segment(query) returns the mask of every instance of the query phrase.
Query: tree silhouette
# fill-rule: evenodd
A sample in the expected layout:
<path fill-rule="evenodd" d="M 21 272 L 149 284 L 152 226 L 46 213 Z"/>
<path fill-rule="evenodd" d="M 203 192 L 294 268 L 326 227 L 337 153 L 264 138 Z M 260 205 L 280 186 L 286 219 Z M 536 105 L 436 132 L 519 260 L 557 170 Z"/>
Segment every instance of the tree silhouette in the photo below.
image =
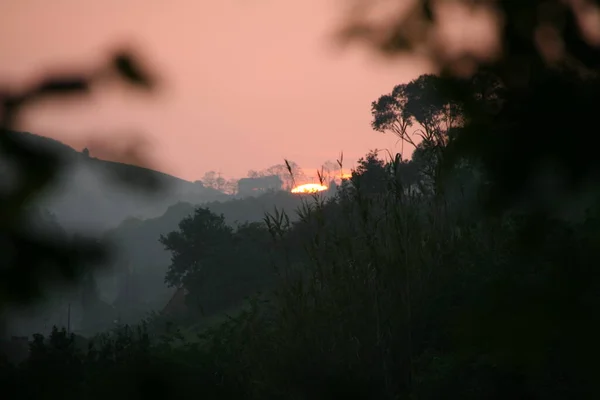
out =
<path fill-rule="evenodd" d="M 565 177 L 565 190 L 575 193 L 583 189 L 581 185 L 598 175 L 600 165 L 590 148 L 578 144 L 591 142 L 596 133 L 590 107 L 598 102 L 598 69 L 600 65 L 600 46 L 587 17 L 598 10 L 598 1 L 565 2 L 558 0 L 523 2 L 504 0 L 485 2 L 457 1 L 452 4 L 474 18 L 487 14 L 504 21 L 494 28 L 499 47 L 497 54 L 490 56 L 476 53 L 466 48 L 450 54 L 442 38 L 435 32 L 451 14 L 441 1 L 419 0 L 400 12 L 387 14 L 385 23 L 368 19 L 369 9 L 377 7 L 376 3 L 360 0 L 361 8 L 354 9 L 339 37 L 345 41 L 364 39 L 386 54 L 411 53 L 418 49 L 438 66 L 442 77 L 464 76 L 465 64 L 470 75 L 479 74 L 480 87 L 492 91 L 502 87 L 502 107 L 483 107 L 474 100 L 470 90 L 453 79 L 445 79 L 445 91 L 456 101 L 464 104 L 464 112 L 469 124 L 453 147 L 453 156 L 446 161 L 452 164 L 457 158 L 474 157 L 484 166 L 488 175 L 490 205 L 497 209 L 503 209 L 528 197 L 530 184 L 539 170 L 550 164 Z M 533 208 L 548 211 L 543 199 L 537 199 Z M 403 104 L 390 104 L 392 98 L 402 98 L 399 93 L 386 101 L 390 107 L 403 108 Z M 551 57 L 545 49 L 549 43 L 554 50 Z M 464 20 L 464 28 L 469 29 L 469 20 Z M 553 120 L 549 115 L 561 116 Z M 485 80 L 491 77 L 495 84 Z"/>

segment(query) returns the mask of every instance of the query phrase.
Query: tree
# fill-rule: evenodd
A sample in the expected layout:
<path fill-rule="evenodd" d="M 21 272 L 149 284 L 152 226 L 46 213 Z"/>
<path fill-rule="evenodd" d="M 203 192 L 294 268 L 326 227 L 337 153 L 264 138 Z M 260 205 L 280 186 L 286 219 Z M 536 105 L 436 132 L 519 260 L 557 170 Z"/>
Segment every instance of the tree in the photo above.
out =
<path fill-rule="evenodd" d="M 251 178 L 242 178 L 237 182 L 238 186 L 238 194 L 242 196 L 252 196 L 264 193 L 270 191 L 281 191 L 283 183 L 281 179 L 278 175 L 266 175 L 261 177 Z"/>
<path fill-rule="evenodd" d="M 456 51 L 446 52 L 445 36 L 431 41 L 444 19 L 449 17 L 443 1 L 419 0 L 397 14 L 390 13 L 384 25 L 367 19 L 370 10 L 352 16 L 340 34 L 345 39 L 366 39 L 387 55 L 401 54 L 419 48 L 439 69 L 441 77 L 453 77 L 485 73 L 496 83 L 480 85 L 491 92 L 502 91 L 501 101 L 495 101 L 494 118 L 477 107 L 467 110 L 469 134 L 461 133 L 460 143 L 454 144 L 453 157 L 477 158 L 485 169 L 489 200 L 502 209 L 528 198 L 529 183 L 535 181 L 542 165 L 552 164 L 567 176 L 570 195 L 576 193 L 600 168 L 592 146 L 579 146 L 594 140 L 591 105 L 598 103 L 597 89 L 600 64 L 600 50 L 594 28 L 588 16 L 597 14 L 597 1 L 576 1 L 548 0 L 541 6 L 536 2 L 516 2 L 508 0 L 490 2 L 455 1 L 453 5 L 465 12 L 465 28 L 476 25 L 469 20 L 485 16 L 502 23 L 489 25 L 495 43 L 481 54 L 463 46 L 455 46 Z M 466 104 L 473 94 L 456 86 L 450 89 L 455 98 Z M 378 3 L 362 0 L 364 8 L 378 7 Z M 540 45 L 541 32 L 549 32 L 547 43 Z M 404 105 L 396 103 L 385 109 L 387 113 Z M 385 101 L 394 103 L 395 95 Z M 564 139 L 567 131 L 571 136 L 568 141 Z"/>
<path fill-rule="evenodd" d="M 211 171 L 206 172 L 203 176 L 201 180 L 205 187 L 216 189 L 217 185 L 217 174 L 216 172 L 211 170 Z"/>
<path fill-rule="evenodd" d="M 237 194 L 238 190 L 238 184 L 239 180 L 233 178 L 226 181 L 223 191 L 229 194 L 233 195 Z"/>
<path fill-rule="evenodd" d="M 463 130 L 468 118 L 476 111 L 490 113 L 497 112 L 498 106 L 502 99 L 502 86 L 497 76 L 486 72 L 481 72 L 467 79 L 451 78 L 425 74 L 407 84 L 397 85 L 391 93 L 382 96 L 371 104 L 372 128 L 380 132 L 391 132 L 413 147 L 412 157 L 419 170 L 430 183 L 439 184 L 440 172 L 448 165 L 443 165 L 446 149 L 450 143 L 454 141 Z M 464 96 L 457 95 L 460 91 Z"/>
<path fill-rule="evenodd" d="M 341 169 L 339 164 L 333 161 L 329 160 L 323 164 L 321 171 L 324 181 L 329 182 L 336 179 L 340 178 Z"/>
<path fill-rule="evenodd" d="M 461 126 L 463 122 L 462 104 L 449 96 L 443 87 L 445 81 L 438 76 L 426 74 L 406 84 L 397 85 L 390 93 L 382 96 L 371 104 L 371 112 L 373 117 L 371 125 L 374 130 L 381 132 L 391 132 L 399 137 L 399 139 L 411 145 L 415 151 L 420 144 L 424 148 L 436 151 L 430 153 L 438 155 L 446 147 L 450 139 L 452 130 Z"/>
<path fill-rule="evenodd" d="M 412 193 L 416 189 L 420 192 L 424 190 L 422 171 L 421 173 L 422 168 L 419 164 L 417 155 L 418 153 L 418 149 L 413 152 L 413 156 L 411 160 L 402 159 L 400 154 L 397 159 L 390 163 L 390 167 L 392 176 L 401 186 L 405 193 Z"/>
<path fill-rule="evenodd" d="M 220 175 L 222 174 L 219 173 L 215 181 L 215 189 L 216 189 L 223 192 L 226 190 L 227 182 L 227 180 Z"/>
<path fill-rule="evenodd" d="M 448 127 L 452 121 L 456 107 L 451 107 L 437 91 L 438 78 L 432 75 L 423 75 L 409 83 L 395 86 L 391 93 L 382 96 L 371 104 L 372 121 L 371 125 L 374 130 L 384 133 L 390 132 L 396 135 L 403 143 L 405 142 L 412 146 L 414 152 L 420 146 L 432 149 L 446 146 Z M 431 151 L 427 153 L 431 156 L 427 165 L 423 165 L 423 172 L 433 169 L 428 167 L 435 164 L 436 160 Z"/>
<path fill-rule="evenodd" d="M 228 180 L 221 175 L 222 174 L 212 170 L 205 173 L 200 181 L 196 181 L 202 183 L 203 186 L 211 188 L 220 191 L 224 193 L 232 194 L 236 191 L 232 190 L 235 185 L 237 181 L 233 179 Z"/>
<path fill-rule="evenodd" d="M 194 284 L 198 284 L 207 269 L 215 266 L 231 244 L 233 231 L 231 227 L 227 226 L 223 215 L 216 215 L 207 208 L 200 207 L 195 209 L 194 214 L 183 219 L 178 225 L 179 230 L 160 236 L 160 241 L 166 249 L 172 253 L 171 264 L 168 269 L 165 281 L 169 286 L 176 287 L 183 285 L 189 289 Z"/>
<path fill-rule="evenodd" d="M 83 369 L 81 353 L 76 346 L 76 338 L 74 334 L 67 332 L 65 328 L 59 330 L 55 325 L 49 337 L 38 334 L 33 334 L 33 340 L 30 344 L 29 358 L 24 362 L 30 374 L 35 377 L 36 385 L 27 385 L 25 397 L 34 398 L 41 398 L 58 396 L 62 398 L 77 398 L 78 384 L 83 377 Z"/>
<path fill-rule="evenodd" d="M 86 158 L 89 158 L 90 154 L 90 152 L 88 148 L 84 148 L 82 151 L 82 155 Z"/>
<path fill-rule="evenodd" d="M 359 193 L 369 194 L 382 193 L 386 191 L 390 176 L 389 171 L 384 161 L 378 157 L 378 150 L 371 150 L 366 156 L 359 159 L 357 168 L 352 173 L 350 180 L 353 185 Z"/>
<path fill-rule="evenodd" d="M 250 178 L 257 178 L 263 176 L 263 173 L 258 171 L 253 170 L 249 170 L 247 174 L 247 177 Z"/>
<path fill-rule="evenodd" d="M 303 171 L 301 167 L 296 163 L 292 161 L 287 161 L 287 164 L 280 164 L 274 165 L 264 170 L 263 175 L 275 175 L 279 177 L 283 183 L 284 190 L 290 190 L 299 182 L 303 182 L 306 180 L 306 176 Z"/>
<path fill-rule="evenodd" d="M 442 79 L 434 75 L 423 75 L 407 84 L 397 85 L 391 93 L 382 96 L 372 103 L 372 126 L 376 131 L 383 132 L 389 131 L 395 134 L 402 140 L 416 148 L 420 142 L 425 142 L 431 145 L 444 147 L 447 143 L 449 130 L 461 122 L 461 106 L 445 96 L 440 89 Z"/>
<path fill-rule="evenodd" d="M 300 166 L 296 163 L 292 161 L 287 161 L 288 164 L 284 163 L 274 165 L 261 171 L 249 170 L 246 178 L 252 178 L 252 179 L 275 175 L 279 177 L 283 183 L 284 190 L 291 190 L 295 186 L 296 182 L 303 182 L 306 180 L 306 176 Z"/>
<path fill-rule="evenodd" d="M 206 314 L 214 313 L 241 301 L 270 282 L 273 274 L 269 260 L 269 250 L 272 243 L 272 239 L 264 223 L 246 223 L 239 225 L 234 229 L 227 225 L 223 215 L 218 215 L 205 208 L 197 208 L 194 214 L 183 219 L 179 225 L 179 230 L 160 237 L 160 241 L 172 255 L 171 262 L 164 280 L 168 285 L 187 289 L 186 304 L 193 310 L 198 310 Z"/>

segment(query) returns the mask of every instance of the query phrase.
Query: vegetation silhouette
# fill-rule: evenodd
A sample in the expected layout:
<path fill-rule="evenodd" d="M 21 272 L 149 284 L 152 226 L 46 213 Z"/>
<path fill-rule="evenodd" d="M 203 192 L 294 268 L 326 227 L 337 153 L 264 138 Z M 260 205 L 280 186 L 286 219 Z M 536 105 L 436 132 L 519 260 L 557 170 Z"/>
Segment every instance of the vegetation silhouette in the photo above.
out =
<path fill-rule="evenodd" d="M 150 395 L 248 399 L 294 398 L 415 399 L 583 399 L 600 397 L 597 376 L 600 290 L 597 268 L 600 222 L 596 159 L 590 138 L 598 131 L 594 103 L 599 92 L 597 48 L 577 26 L 577 13 L 585 2 L 498 2 L 463 2 L 471 7 L 491 7 L 505 19 L 498 33 L 503 52 L 493 58 L 470 57 L 471 75 L 455 75 L 465 58 L 433 53 L 441 68 L 440 75 L 425 75 L 394 88 L 372 103 L 372 126 L 377 131 L 394 133 L 414 148 L 412 159 L 401 153 L 383 159 L 375 149 L 362 158 L 349 179 L 344 179 L 333 198 L 318 193 L 301 197 L 296 220 L 277 208 L 260 221 L 231 228 L 222 213 L 198 206 L 159 240 L 172 255 L 165 281 L 185 287 L 191 311 L 186 320 L 157 314 L 135 327 L 124 326 L 93 338 L 85 349 L 77 345 L 75 336 L 55 328 L 48 339 L 36 335 L 22 364 L 5 364 L 4 385 L 28 398 L 130 398 Z M 419 1 L 406 18 L 376 27 L 353 19 L 346 36 L 365 36 L 385 51 L 394 52 L 429 43 L 428 33 L 442 16 L 433 1 Z M 538 24 L 555 39 L 561 39 L 564 58 L 550 57 L 536 42 Z M 246 303 L 223 318 L 208 321 L 226 298 L 250 294 Z M 285 163 L 293 181 L 292 164 Z"/>
<path fill-rule="evenodd" d="M 444 51 L 444 40 L 431 40 L 439 26 L 455 14 L 445 13 L 443 2 L 420 0 L 399 12 L 386 14 L 386 21 L 371 22 L 368 11 L 378 5 L 358 0 L 339 36 L 342 41 L 365 40 L 386 54 L 395 55 L 418 50 L 439 67 L 442 85 L 438 94 L 461 103 L 465 117 L 469 119 L 456 143 L 452 146 L 455 150 L 451 162 L 467 153 L 480 159 L 489 175 L 490 182 L 497 186 L 489 195 L 499 208 L 530 194 L 531 182 L 541 169 L 551 168 L 564 176 L 564 191 L 576 191 L 591 180 L 596 179 L 598 168 L 591 149 L 581 147 L 580 143 L 587 143 L 596 134 L 589 126 L 593 105 L 597 103 L 598 71 L 600 64 L 596 15 L 598 8 L 598 1 L 550 1 L 516 2 L 508 0 L 485 2 L 457 1 L 452 3 L 467 14 L 462 17 L 475 19 L 485 13 L 500 22 L 492 30 L 499 47 L 480 54 L 466 49 L 453 52 Z M 480 96 L 474 96 L 462 79 L 455 79 L 466 64 L 467 71 L 477 76 L 476 82 L 482 89 L 502 92 L 503 107 L 494 111 L 481 109 Z M 532 208 L 549 206 L 540 203 L 544 199 L 538 199 Z M 474 21 L 465 19 L 464 25 Z"/>
<path fill-rule="evenodd" d="M 1 211 L 0 228 L 2 232 L 3 264 L 1 282 L 0 313 L 6 305 L 13 303 L 22 304 L 38 299 L 42 294 L 43 286 L 52 280 L 73 279 L 80 275 L 86 265 L 100 261 L 108 255 L 95 241 L 82 238 L 69 238 L 49 221 L 41 227 L 32 227 L 30 221 L 32 202 L 54 179 L 66 161 L 63 148 L 55 145 L 41 146 L 27 136 L 13 131 L 13 126 L 22 109 L 42 99 L 66 96 L 83 96 L 89 93 L 93 84 L 116 78 L 140 88 L 149 89 L 153 87 L 153 78 L 138 65 L 138 60 L 127 52 L 117 52 L 109 65 L 87 72 L 45 78 L 20 92 L 0 91 L 2 110 L 0 114 L 0 148 L 4 169 L 3 179 L 7 182 L 0 196 Z M 145 179 L 141 188 L 156 189 L 156 180 Z"/>

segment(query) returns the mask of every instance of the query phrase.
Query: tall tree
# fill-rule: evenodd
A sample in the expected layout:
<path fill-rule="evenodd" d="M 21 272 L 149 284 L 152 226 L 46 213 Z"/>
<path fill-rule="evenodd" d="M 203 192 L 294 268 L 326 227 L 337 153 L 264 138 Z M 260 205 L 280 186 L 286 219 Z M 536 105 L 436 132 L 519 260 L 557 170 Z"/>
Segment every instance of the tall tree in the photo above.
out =
<path fill-rule="evenodd" d="M 444 80 L 438 76 L 426 74 L 406 84 L 397 85 L 391 93 L 381 96 L 378 100 L 373 102 L 371 108 L 373 129 L 380 132 L 392 132 L 402 140 L 417 148 L 419 143 L 423 143 L 427 146 L 444 147 L 448 142 L 449 134 L 452 129 L 462 124 L 462 105 L 443 91 Z"/>
<path fill-rule="evenodd" d="M 248 223 L 240 225 L 235 229 L 227 225 L 223 215 L 218 215 L 205 208 L 197 208 L 194 213 L 181 221 L 178 230 L 160 237 L 160 241 L 172 254 L 171 263 L 164 281 L 170 286 L 183 287 L 187 288 L 186 302 L 190 309 L 207 313 L 222 310 L 233 303 L 240 302 L 247 296 L 260 289 L 272 274 L 271 265 L 269 261 L 269 247 L 272 243 L 272 238 L 263 223 Z"/>
<path fill-rule="evenodd" d="M 593 147 L 579 145 L 593 140 L 596 133 L 589 108 L 598 103 L 596 90 L 600 65 L 600 48 L 595 17 L 598 13 L 598 1 L 574 1 L 552 0 L 541 2 L 518 2 L 507 0 L 480 2 L 461 0 L 452 3 L 454 11 L 461 10 L 465 31 L 477 25 L 476 20 L 485 18 L 494 42 L 479 54 L 455 41 L 448 47 L 447 38 L 436 34 L 445 20 L 453 18 L 446 3 L 428 0 L 415 1 L 401 12 L 388 14 L 386 23 L 378 23 L 366 18 L 380 3 L 361 0 L 363 13 L 352 15 L 341 35 L 344 39 L 365 38 L 388 55 L 411 52 L 418 48 L 438 67 L 442 76 L 456 77 L 462 69 L 461 75 L 485 72 L 497 76 L 503 93 L 501 104 L 495 111 L 500 116 L 490 119 L 487 113 L 469 112 L 469 135 L 461 134 L 460 144 L 453 145 L 456 155 L 478 158 L 486 172 L 489 186 L 498 188 L 489 194 L 489 199 L 501 207 L 520 202 L 529 196 L 527 186 L 536 179 L 542 165 L 552 164 L 565 175 L 572 195 L 600 169 Z M 457 99 L 466 100 L 471 96 L 463 90 L 452 90 Z M 388 98 L 391 109 L 404 107 L 393 98 Z M 564 140 L 566 131 L 575 137 Z M 489 90 L 497 85 L 484 84 Z M 549 115 L 561 116 L 550 120 Z M 446 51 L 450 46 L 456 51 Z M 545 202 L 549 196 L 539 200 Z"/>
<path fill-rule="evenodd" d="M 391 132 L 413 147 L 413 151 L 418 154 L 420 170 L 427 177 L 433 181 L 437 181 L 438 167 L 442 158 L 443 151 L 448 144 L 454 131 L 462 125 L 464 120 L 462 104 L 449 94 L 445 87 L 446 81 L 435 75 L 425 74 L 407 84 L 397 85 L 391 93 L 381 96 L 378 100 L 373 102 L 371 108 L 373 129 L 380 132 Z"/>
<path fill-rule="evenodd" d="M 454 141 L 463 130 L 472 115 L 493 114 L 497 113 L 503 98 L 503 86 L 497 75 L 483 71 L 467 78 L 442 77 L 429 74 L 422 75 L 409 83 L 398 85 L 388 94 L 381 96 L 378 100 L 373 102 L 371 108 L 373 129 L 382 133 L 390 132 L 413 147 L 412 157 L 421 173 L 431 181 L 437 183 L 443 167 L 444 155 L 449 144 Z"/>
<path fill-rule="evenodd" d="M 169 285 L 177 287 L 183 285 L 187 287 L 199 283 L 208 268 L 214 267 L 220 260 L 231 244 L 233 231 L 225 222 L 224 216 L 214 214 L 207 208 L 198 207 L 193 214 L 183 219 L 178 225 L 179 230 L 160 236 L 160 241 L 166 249 L 172 253 L 171 263 L 164 281 Z"/>

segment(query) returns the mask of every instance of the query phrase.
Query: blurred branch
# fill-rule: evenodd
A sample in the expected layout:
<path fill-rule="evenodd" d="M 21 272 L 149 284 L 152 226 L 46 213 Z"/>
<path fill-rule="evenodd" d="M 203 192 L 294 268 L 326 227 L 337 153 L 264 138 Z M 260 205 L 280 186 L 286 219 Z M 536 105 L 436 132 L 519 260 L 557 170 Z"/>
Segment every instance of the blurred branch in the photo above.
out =
<path fill-rule="evenodd" d="M 410 2 L 395 2 L 406 6 L 375 21 L 371 15 L 380 3 L 358 0 L 363 8 L 349 16 L 338 37 L 346 43 L 363 40 L 386 55 L 423 54 L 439 67 L 440 75 L 447 80 L 447 95 L 465 104 L 465 125 L 451 147 L 453 154 L 448 160 L 470 157 L 481 161 L 489 179 L 488 196 L 500 210 L 521 203 L 528 203 L 532 209 L 546 210 L 559 194 L 539 196 L 540 191 L 532 188 L 533 183 L 540 180 L 540 170 L 552 166 L 559 173 L 553 175 L 558 187 L 564 186 L 574 196 L 587 189 L 581 186 L 600 179 L 600 163 L 594 153 L 596 147 L 585 145 L 593 142 L 598 132 L 594 108 L 598 101 L 600 54 L 600 2 L 580 0 L 515 1 L 511 0 L 461 0 L 449 1 L 417 0 Z M 481 109 L 466 86 L 453 78 L 463 79 L 465 75 L 476 81 L 482 76 L 494 76 L 502 90 L 500 106 L 492 112 Z M 490 29 L 492 37 L 486 42 L 487 48 L 476 51 L 468 45 L 480 39 L 476 27 Z M 451 43 L 453 34 L 462 35 Z"/>
<path fill-rule="evenodd" d="M 57 99 L 64 96 L 84 96 L 90 93 L 93 84 L 99 84 L 115 79 L 132 87 L 149 91 L 155 88 L 156 79 L 142 67 L 137 59 L 129 53 L 120 51 L 115 54 L 110 63 L 90 72 L 45 77 L 25 90 L 16 93 L 6 89 L 0 91 L 0 156 L 2 161 L 16 177 L 15 184 L 4 187 L 0 193 L 0 247 L 3 256 L 0 262 L 0 309 L 11 303 L 27 303 L 41 296 L 44 280 L 76 279 L 88 265 L 106 260 L 107 251 L 95 240 L 78 237 L 71 238 L 57 226 L 51 224 L 44 226 L 46 230 L 32 228 L 27 220 L 31 215 L 33 201 L 46 187 L 50 186 L 65 162 L 62 155 L 52 149 L 47 149 L 34 146 L 13 130 L 19 113 L 25 108 L 42 99 Z M 134 181 L 142 188 L 155 188 L 157 183 L 146 179 L 143 185 Z"/>
<path fill-rule="evenodd" d="M 530 63 L 568 63 L 589 71 L 600 67 L 600 35 L 598 31 L 599 21 L 590 21 L 589 15 L 598 15 L 599 1 L 586 1 L 538 0 L 534 1 L 488 0 L 465 0 L 447 1 L 419 0 L 397 3 L 407 5 L 394 13 L 387 13 L 385 18 L 374 21 L 369 17 L 380 3 L 363 0 L 358 0 L 361 11 L 350 13 L 338 36 L 342 43 L 350 43 L 360 39 L 388 55 L 417 53 L 426 55 L 444 72 L 456 71 L 457 64 L 470 63 L 474 66 L 493 65 L 508 74 L 524 68 Z M 463 48 L 452 53 L 447 51 L 448 47 L 440 33 L 440 28 L 451 18 L 459 16 L 463 19 L 461 29 L 468 32 L 476 20 L 487 16 L 488 25 L 495 21 L 494 28 L 499 47 L 498 51 L 478 55 L 473 49 Z M 542 40 L 551 41 L 558 54 L 550 61 L 543 50 Z"/>

